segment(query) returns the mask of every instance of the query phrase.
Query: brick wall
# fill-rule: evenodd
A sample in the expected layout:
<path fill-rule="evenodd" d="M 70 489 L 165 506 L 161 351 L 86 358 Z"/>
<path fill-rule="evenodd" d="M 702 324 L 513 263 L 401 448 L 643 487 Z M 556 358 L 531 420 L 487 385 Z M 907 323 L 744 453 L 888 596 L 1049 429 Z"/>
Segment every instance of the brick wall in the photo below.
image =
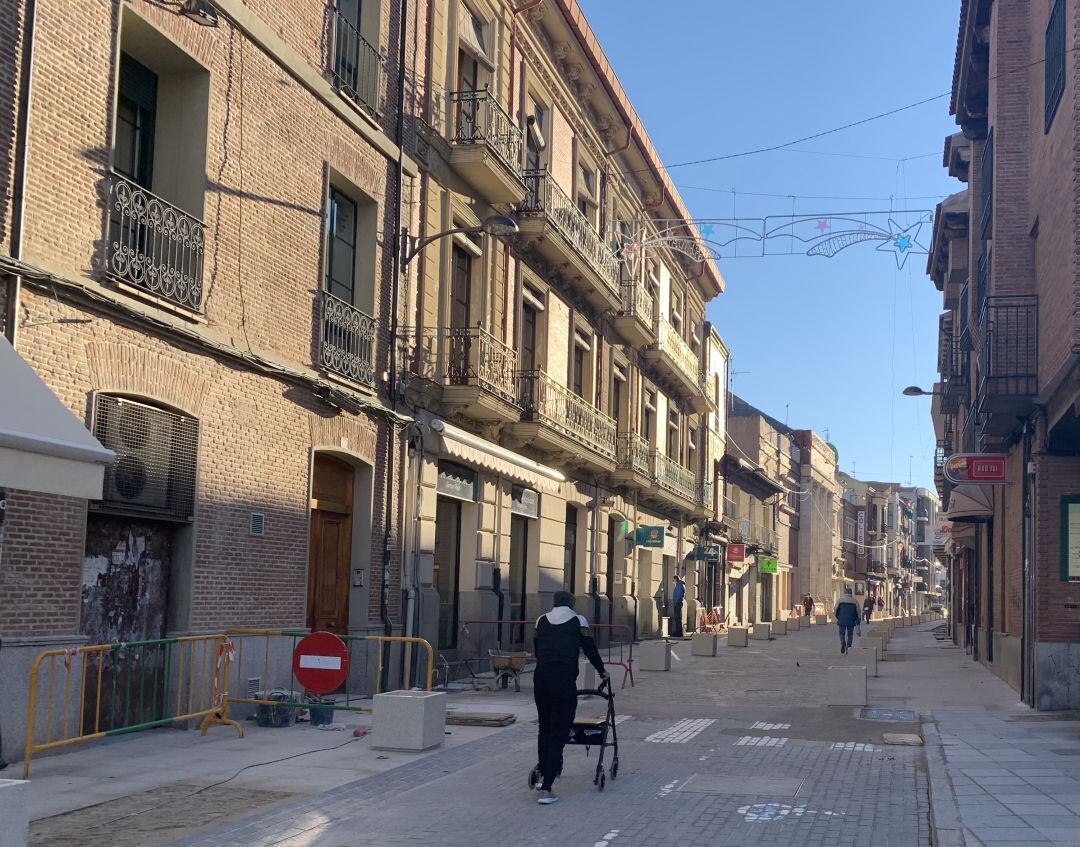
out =
<path fill-rule="evenodd" d="M 52 634 L 59 635 L 77 633 L 80 599 L 81 563 L 84 540 L 86 503 L 81 499 L 17 490 L 8 490 L 6 518 L 0 533 L 0 635 Z"/>
<path fill-rule="evenodd" d="M 1080 608 L 1066 608 L 1066 604 L 1080 604 L 1080 583 L 1066 583 L 1061 580 L 1060 551 L 1060 497 L 1069 494 L 1080 494 L 1080 457 L 1059 457 L 1037 454 L 1034 459 L 1036 478 L 1036 571 L 1035 602 L 1035 637 L 1038 642 L 1080 642 Z"/>

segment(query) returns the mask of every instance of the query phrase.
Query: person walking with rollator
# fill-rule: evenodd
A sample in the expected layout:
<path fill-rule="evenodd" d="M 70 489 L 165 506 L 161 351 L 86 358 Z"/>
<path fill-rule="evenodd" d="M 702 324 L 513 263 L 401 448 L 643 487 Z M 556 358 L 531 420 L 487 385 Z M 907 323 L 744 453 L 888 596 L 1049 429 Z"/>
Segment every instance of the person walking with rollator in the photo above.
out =
<path fill-rule="evenodd" d="M 552 790 L 554 780 L 562 773 L 563 749 L 570 735 L 576 710 L 579 654 L 583 652 L 605 682 L 608 674 L 591 633 L 587 619 L 573 611 L 574 597 L 569 591 L 558 591 L 554 594 L 552 610 L 537 620 L 534 637 L 534 651 L 537 663 L 534 673 L 534 696 L 539 722 L 538 745 L 538 769 L 541 775 L 539 805 L 549 805 L 559 800 Z"/>
<path fill-rule="evenodd" d="M 852 589 L 849 587 L 844 589 L 844 593 L 835 608 L 834 615 L 838 625 L 841 645 L 841 654 L 845 653 L 851 648 L 855 627 L 859 625 L 861 620 L 861 613 L 860 608 L 852 593 Z"/>

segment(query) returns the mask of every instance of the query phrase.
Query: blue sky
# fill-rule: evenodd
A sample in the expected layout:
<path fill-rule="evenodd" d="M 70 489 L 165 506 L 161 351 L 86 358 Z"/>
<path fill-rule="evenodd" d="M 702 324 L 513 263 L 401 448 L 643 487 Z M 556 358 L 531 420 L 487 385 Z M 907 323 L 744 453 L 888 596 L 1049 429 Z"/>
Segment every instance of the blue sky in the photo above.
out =
<path fill-rule="evenodd" d="M 855 0 L 744 2 L 733 0 L 578 0 L 666 164 L 779 144 L 949 91 L 960 0 L 910 0 L 900 5 Z M 902 387 L 915 383 L 927 388 L 934 382 L 940 296 L 925 274 L 925 256 L 912 256 L 899 272 L 891 255 L 858 245 L 829 259 L 802 255 L 720 260 L 728 291 L 710 305 L 709 316 L 731 349 L 734 391 L 779 419 L 823 433 L 838 447 L 841 469 L 864 478 L 909 480 L 932 489 L 933 434 L 927 398 L 902 398 Z M 899 114 L 795 146 L 804 152 L 780 151 L 669 171 L 694 217 L 759 217 L 791 213 L 794 194 L 796 213 L 820 215 L 900 209 L 933 209 L 938 199 L 961 188 L 941 167 L 942 140 L 955 129 L 945 97 Z M 919 239 L 929 245 L 928 228 Z"/>

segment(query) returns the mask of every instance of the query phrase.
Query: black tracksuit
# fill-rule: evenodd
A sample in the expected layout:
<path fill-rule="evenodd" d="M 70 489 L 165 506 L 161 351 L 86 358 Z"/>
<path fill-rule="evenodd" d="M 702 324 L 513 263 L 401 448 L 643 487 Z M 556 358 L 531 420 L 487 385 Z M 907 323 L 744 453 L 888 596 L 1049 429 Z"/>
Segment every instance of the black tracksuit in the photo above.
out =
<path fill-rule="evenodd" d="M 543 780 L 541 788 L 550 791 L 555 778 L 561 773 L 563 748 L 570 736 L 577 703 L 578 654 L 582 651 L 601 675 L 605 672 L 604 665 L 591 634 L 587 620 L 567 607 L 558 607 L 537 620 L 534 638 L 534 650 L 537 660 L 534 676 L 534 696 L 539 720 L 538 761 Z"/>

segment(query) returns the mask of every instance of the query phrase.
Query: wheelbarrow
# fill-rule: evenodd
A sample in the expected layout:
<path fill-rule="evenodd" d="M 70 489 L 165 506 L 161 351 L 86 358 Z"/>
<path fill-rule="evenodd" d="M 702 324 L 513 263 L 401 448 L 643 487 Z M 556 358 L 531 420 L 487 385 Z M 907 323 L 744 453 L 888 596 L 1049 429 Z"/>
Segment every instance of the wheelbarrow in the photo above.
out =
<path fill-rule="evenodd" d="M 515 690 L 520 692 L 520 675 L 524 672 L 527 660 L 533 657 L 528 652 L 520 651 L 505 651 L 494 649 L 488 651 L 494 676 L 493 688 L 499 688 L 506 689 L 510 681 L 513 681 Z"/>

